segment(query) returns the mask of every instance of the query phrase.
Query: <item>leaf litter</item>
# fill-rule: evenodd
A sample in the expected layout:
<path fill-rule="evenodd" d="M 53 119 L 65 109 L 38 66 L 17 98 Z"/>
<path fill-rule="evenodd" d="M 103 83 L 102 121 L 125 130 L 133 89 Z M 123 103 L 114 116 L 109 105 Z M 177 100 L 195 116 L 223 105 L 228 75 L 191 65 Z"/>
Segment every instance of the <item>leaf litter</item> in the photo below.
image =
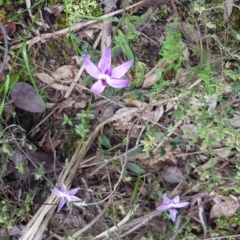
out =
<path fill-rule="evenodd" d="M 131 21 L 116 27 L 110 22 L 102 21 L 101 26 L 93 20 L 86 20 L 73 26 L 60 29 L 48 18 L 50 14 L 43 14 L 41 21 L 34 22 L 34 16 L 39 9 L 26 0 L 31 21 L 44 33 L 38 36 L 30 35 L 26 43 L 35 53 L 36 58 L 31 62 L 36 66 L 33 72 L 38 89 L 25 82 L 17 82 L 12 88 L 10 95 L 16 109 L 10 110 L 1 130 L 1 142 L 0 153 L 3 160 L 1 164 L 1 175 L 4 186 L 4 195 L 22 211 L 23 202 L 27 204 L 29 215 L 17 226 L 9 227 L 9 235 L 19 235 L 25 240 L 55 237 L 61 239 L 82 236 L 86 239 L 101 239 L 113 236 L 119 239 L 159 239 L 159 233 L 165 239 L 184 238 L 188 236 L 201 237 L 213 236 L 216 232 L 213 222 L 221 229 L 222 217 L 226 217 L 232 225 L 230 230 L 234 233 L 233 217 L 238 217 L 239 201 L 238 179 L 238 175 L 237 152 L 239 148 L 238 135 L 238 96 L 230 80 L 220 76 L 219 86 L 213 79 L 207 79 L 211 74 L 203 64 L 200 68 L 203 72 L 197 76 L 192 71 L 200 61 L 206 48 L 214 48 L 211 41 L 205 42 L 203 29 L 190 19 L 178 23 L 182 32 L 181 44 L 187 49 L 180 51 L 179 59 L 183 58 L 180 67 L 171 72 L 171 68 L 177 67 L 178 59 L 160 60 L 146 64 L 141 85 L 131 85 L 124 93 L 107 87 L 104 96 L 93 95 L 89 90 L 93 82 L 85 79 L 87 74 L 82 65 L 82 55 L 90 54 L 95 63 L 100 59 L 100 53 L 112 44 L 121 44 L 112 52 L 114 67 L 128 60 L 131 55 L 127 49 L 132 51 L 129 26 L 147 39 L 149 46 L 155 41 L 154 51 L 159 52 L 161 41 L 172 33 L 165 30 L 168 22 L 174 23 L 171 17 L 177 8 L 166 1 L 145 1 L 121 8 L 118 1 L 102 1 L 106 17 L 123 16 L 130 9 L 134 9 Z M 70 59 L 70 64 L 50 57 L 58 66 L 51 67 L 39 61 L 38 49 L 52 39 L 72 32 L 81 52 L 80 57 Z M 77 197 L 84 200 L 83 204 L 68 202 L 57 215 L 54 211 L 60 200 L 49 193 L 49 187 L 53 182 L 58 189 L 63 182 L 69 188 L 80 188 Z M 185 209 L 178 209 L 176 214 L 175 233 L 169 227 L 169 213 L 155 209 L 165 196 L 169 196 L 169 201 L 179 195 L 192 205 Z M 222 13 L 226 23 L 234 12 L 231 8 L 232 2 L 226 1 L 226 7 Z M 161 14 L 161 20 L 142 16 L 149 8 Z M 123 44 L 116 38 L 119 26 L 125 37 Z M 33 194 L 30 205 L 26 196 L 31 193 L 30 189 L 36 189 L 37 193 Z M 20 30 L 11 25 L 12 39 Z M 137 50 L 146 58 L 148 53 L 138 45 Z M 143 17 L 144 21 L 134 22 L 135 13 Z M 139 78 L 133 68 L 127 77 Z M 8 227 L 2 224 L 1 237 L 7 232 Z M 60 7 L 56 16 L 64 15 L 64 9 Z M 27 134 L 20 128 L 13 128 L 17 124 L 27 130 Z M 183 227 L 189 223 L 188 229 L 196 229 L 189 232 Z M 39 90 L 44 97 L 45 104 L 39 96 Z M 21 45 L 12 45 L 12 51 Z M 3 79 L 9 73 L 6 67 Z M 193 9 L 200 11 L 199 6 L 195 5 Z M 196 49 L 202 53 L 196 57 Z M 217 72 L 218 76 L 223 73 L 222 69 Z M 183 108 L 187 108 L 186 112 L 180 113 Z M 16 73 L 20 66 L 14 66 Z M 43 113 L 40 117 L 33 113 Z M 148 39 L 150 29 L 153 33 Z M 220 113 L 227 109 L 226 115 Z M 12 116 L 16 112 L 17 120 Z M 97 46 L 101 40 L 101 47 Z M 81 136 L 76 133 L 77 128 Z M 163 74 L 159 74 L 159 68 Z"/>

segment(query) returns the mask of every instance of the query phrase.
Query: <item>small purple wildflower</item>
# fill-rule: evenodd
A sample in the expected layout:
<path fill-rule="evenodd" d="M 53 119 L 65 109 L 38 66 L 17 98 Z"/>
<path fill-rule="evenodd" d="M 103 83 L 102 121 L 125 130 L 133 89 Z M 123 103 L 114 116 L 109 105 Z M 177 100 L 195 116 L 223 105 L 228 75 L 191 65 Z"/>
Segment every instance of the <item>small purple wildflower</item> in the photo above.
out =
<path fill-rule="evenodd" d="M 83 200 L 79 198 L 75 196 L 74 196 L 80 188 L 76 188 L 71 190 L 67 190 L 67 189 L 64 183 L 62 183 L 60 189 L 62 190 L 57 190 L 51 189 L 52 193 L 59 197 L 61 197 L 61 199 L 58 206 L 57 212 L 59 212 L 63 206 L 64 206 L 67 201 L 71 202 L 72 201 L 81 201 Z"/>
<path fill-rule="evenodd" d="M 127 79 L 121 79 L 126 73 L 130 68 L 132 66 L 133 62 L 132 60 L 126 62 L 112 69 L 110 68 L 111 66 L 111 51 L 109 47 L 107 47 L 100 60 L 97 67 L 90 59 L 89 56 L 84 56 L 83 63 L 87 72 L 93 77 L 99 80 L 91 86 L 91 91 L 96 94 L 98 94 L 102 93 L 107 85 L 109 85 L 114 88 L 123 88 L 128 86 L 131 80 Z"/>
<path fill-rule="evenodd" d="M 157 207 L 157 210 L 163 211 L 168 210 L 170 211 L 170 216 L 173 222 L 175 222 L 176 218 L 177 212 L 175 208 L 182 208 L 187 206 L 188 204 L 189 206 L 189 202 L 181 202 L 180 204 L 180 198 L 181 197 L 177 196 L 176 197 L 172 199 L 174 200 L 168 199 L 170 198 L 164 197 L 164 199 L 163 204 Z"/>

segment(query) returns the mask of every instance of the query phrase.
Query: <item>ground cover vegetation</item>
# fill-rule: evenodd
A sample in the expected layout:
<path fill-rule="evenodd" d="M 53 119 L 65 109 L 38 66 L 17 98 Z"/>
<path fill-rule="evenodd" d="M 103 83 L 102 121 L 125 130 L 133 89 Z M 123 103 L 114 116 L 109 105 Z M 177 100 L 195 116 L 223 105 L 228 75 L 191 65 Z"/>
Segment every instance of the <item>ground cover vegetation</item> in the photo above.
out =
<path fill-rule="evenodd" d="M 145 0 L 141 1 L 127 0 L 24 0 L 9 1 L 1 0 L 0 5 L 0 150 L 0 239 L 38 240 L 43 239 L 76 240 L 101 239 L 145 240 L 204 239 L 240 239 L 240 214 L 239 210 L 240 182 L 240 98 L 240 53 L 239 49 L 240 33 L 240 1 L 198 0 Z"/>

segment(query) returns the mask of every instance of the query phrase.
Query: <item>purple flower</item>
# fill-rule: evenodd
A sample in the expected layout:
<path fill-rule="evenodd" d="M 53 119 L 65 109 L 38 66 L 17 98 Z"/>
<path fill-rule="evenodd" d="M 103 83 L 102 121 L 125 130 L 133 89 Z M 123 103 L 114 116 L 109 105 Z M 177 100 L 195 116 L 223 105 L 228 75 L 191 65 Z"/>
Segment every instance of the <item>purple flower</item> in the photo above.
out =
<path fill-rule="evenodd" d="M 121 79 L 126 73 L 129 70 L 133 63 L 133 61 L 131 60 L 120 65 L 112 69 L 110 68 L 111 66 L 111 51 L 109 47 L 107 47 L 99 62 L 97 67 L 90 59 L 89 56 L 85 56 L 83 60 L 83 63 L 87 72 L 93 77 L 99 80 L 91 86 L 91 91 L 95 93 L 95 94 L 99 94 L 103 92 L 106 86 L 109 85 L 114 88 L 123 88 L 129 85 L 130 81 L 129 79 Z"/>
<path fill-rule="evenodd" d="M 56 196 L 61 197 L 61 199 L 59 203 L 57 212 L 59 212 L 64 205 L 67 201 L 81 201 L 83 200 L 79 198 L 75 196 L 74 196 L 80 188 L 76 188 L 71 190 L 67 190 L 67 189 L 64 183 L 62 183 L 61 186 L 61 190 L 51 190 L 53 194 L 58 195 Z"/>
<path fill-rule="evenodd" d="M 164 201 L 163 204 L 157 207 L 157 210 L 164 211 L 169 209 L 170 213 L 170 216 L 173 222 L 175 222 L 176 218 L 177 212 L 175 208 L 181 208 L 185 207 L 190 203 L 188 202 L 181 202 L 180 204 L 180 198 L 181 197 L 177 196 L 172 200 L 166 197 L 164 197 Z"/>

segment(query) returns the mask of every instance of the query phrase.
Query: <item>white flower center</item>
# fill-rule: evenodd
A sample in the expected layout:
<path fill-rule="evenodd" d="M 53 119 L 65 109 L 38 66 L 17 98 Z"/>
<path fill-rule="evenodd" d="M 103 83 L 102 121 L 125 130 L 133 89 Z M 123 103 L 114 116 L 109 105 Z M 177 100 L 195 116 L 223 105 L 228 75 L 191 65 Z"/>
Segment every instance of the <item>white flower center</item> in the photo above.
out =
<path fill-rule="evenodd" d="M 169 206 L 171 208 L 175 208 L 175 207 L 174 203 L 170 203 Z"/>
<path fill-rule="evenodd" d="M 99 77 L 101 80 L 104 80 L 108 83 L 111 79 L 111 77 L 109 75 L 105 74 L 100 74 Z"/>
<path fill-rule="evenodd" d="M 68 194 L 67 194 L 63 194 L 63 198 L 65 198 L 68 202 L 70 199 Z"/>

